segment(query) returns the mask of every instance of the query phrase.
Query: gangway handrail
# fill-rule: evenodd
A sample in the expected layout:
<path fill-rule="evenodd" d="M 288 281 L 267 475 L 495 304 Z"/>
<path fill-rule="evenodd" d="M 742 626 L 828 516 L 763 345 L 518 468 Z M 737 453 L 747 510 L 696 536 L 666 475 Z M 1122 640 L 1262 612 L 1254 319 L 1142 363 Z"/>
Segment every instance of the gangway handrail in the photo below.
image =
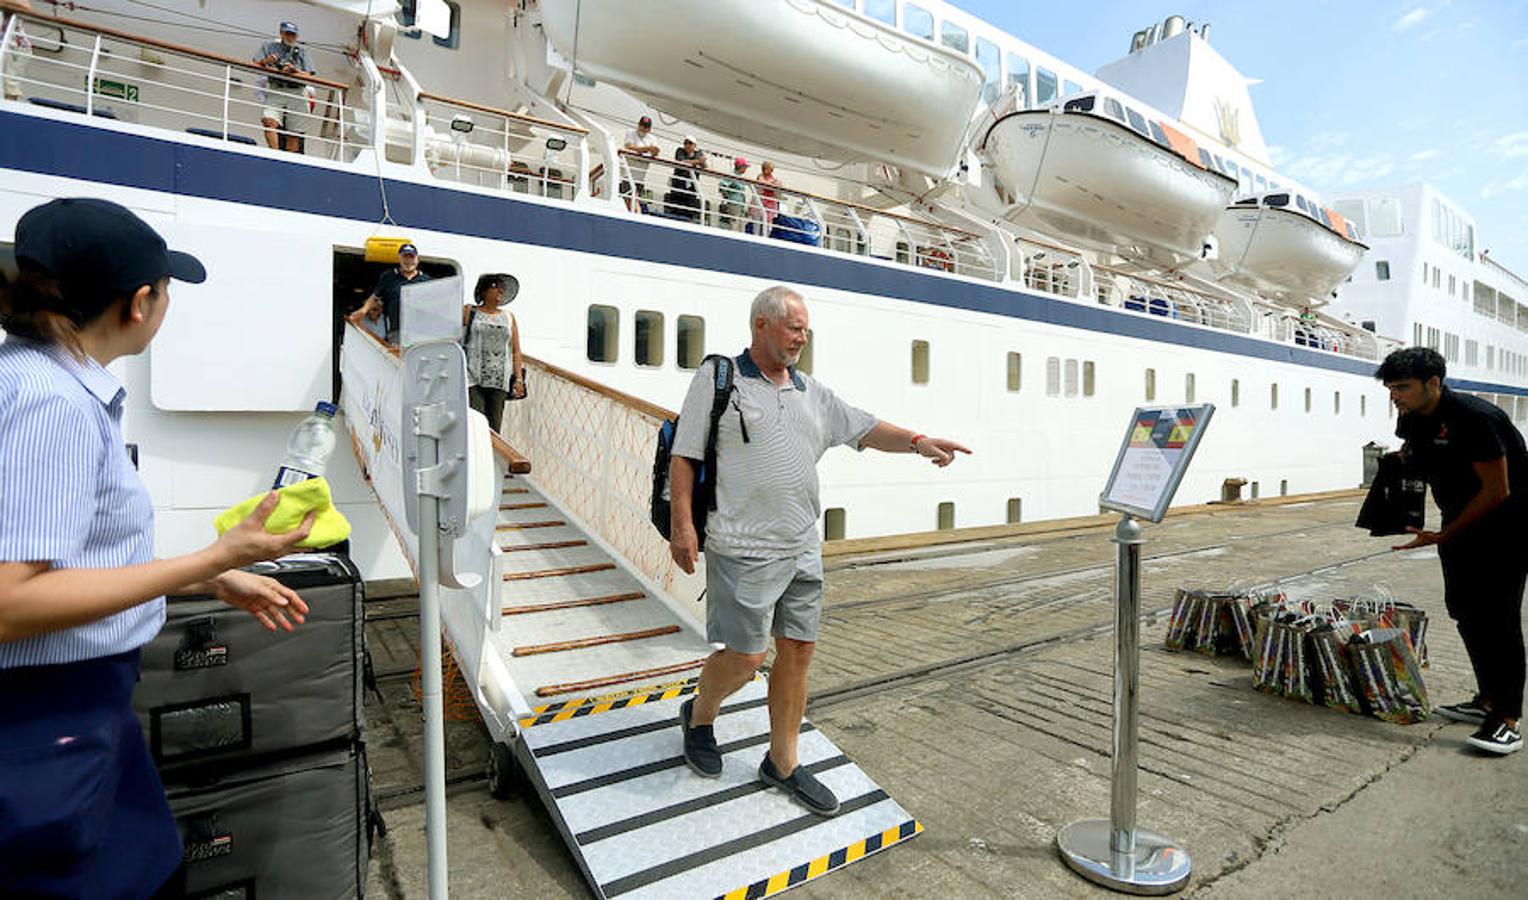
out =
<path fill-rule="evenodd" d="M 523 357 L 527 362 L 543 368 L 552 374 L 613 400 L 638 412 L 663 420 L 677 419 L 678 414 L 661 406 L 623 392 L 527 354 Z"/>
<path fill-rule="evenodd" d="M 512 111 L 502 108 L 421 90 L 418 94 L 418 99 L 422 101 L 432 101 L 461 107 L 522 122 L 527 124 L 554 129 L 580 135 L 588 135 L 588 130 L 582 126 L 557 122 Z"/>
<path fill-rule="evenodd" d="M 279 73 L 244 59 L 161 40 L 106 26 L 83 22 L 79 20 L 37 12 L 17 0 L 0 0 L 0 10 L 17 13 L 27 19 L 133 42 L 215 63 L 229 65 L 268 76 L 274 73 L 283 79 L 289 79 L 348 93 L 348 85 L 321 77 L 295 73 Z"/>

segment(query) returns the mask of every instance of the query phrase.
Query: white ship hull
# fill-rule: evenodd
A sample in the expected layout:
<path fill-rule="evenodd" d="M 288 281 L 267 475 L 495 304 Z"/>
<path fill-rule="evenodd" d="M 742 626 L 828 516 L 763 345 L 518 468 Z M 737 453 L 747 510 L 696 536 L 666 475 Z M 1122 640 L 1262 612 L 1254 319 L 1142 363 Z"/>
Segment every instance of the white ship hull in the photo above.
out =
<path fill-rule="evenodd" d="M 1234 206 L 1224 209 L 1213 230 L 1218 243 L 1218 257 L 1208 263 L 1217 279 L 1290 303 L 1328 300 L 1358 264 L 1368 247 L 1342 237 L 1298 211 L 1261 206 Z"/>
<path fill-rule="evenodd" d="M 1236 183 L 1225 176 L 1198 167 L 1114 121 L 1089 114 L 1034 110 L 1009 113 L 993 124 L 983 145 L 990 170 L 998 179 L 1000 193 L 1011 204 L 1005 216 L 1016 223 L 1095 248 L 1132 257 L 1146 257 L 1171 264 L 1198 257 L 1222 210 L 1230 202 Z"/>
<path fill-rule="evenodd" d="M 549 41 L 583 73 L 621 87 L 673 116 L 750 143 L 810 156 L 883 160 L 940 177 L 952 170 L 982 89 L 982 74 L 973 62 L 956 52 L 921 41 L 824 0 L 750 0 L 736 3 L 707 0 L 647 0 L 638 7 L 623 0 L 557 0 L 542 4 L 542 18 Z"/>

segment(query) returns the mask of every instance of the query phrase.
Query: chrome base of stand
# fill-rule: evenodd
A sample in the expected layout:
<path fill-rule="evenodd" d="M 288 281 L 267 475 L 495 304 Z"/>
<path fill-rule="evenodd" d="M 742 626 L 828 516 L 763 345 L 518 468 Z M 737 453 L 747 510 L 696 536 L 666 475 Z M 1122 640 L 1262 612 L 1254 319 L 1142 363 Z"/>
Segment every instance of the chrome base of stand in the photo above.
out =
<path fill-rule="evenodd" d="M 1111 822 L 1107 819 L 1086 819 L 1067 825 L 1057 835 L 1056 842 L 1059 853 L 1066 864 L 1085 878 L 1110 889 L 1137 895 L 1165 895 L 1181 890 L 1190 878 L 1191 863 L 1188 853 L 1166 837 L 1139 828 L 1135 832 L 1134 852 L 1116 853 L 1110 846 Z"/>

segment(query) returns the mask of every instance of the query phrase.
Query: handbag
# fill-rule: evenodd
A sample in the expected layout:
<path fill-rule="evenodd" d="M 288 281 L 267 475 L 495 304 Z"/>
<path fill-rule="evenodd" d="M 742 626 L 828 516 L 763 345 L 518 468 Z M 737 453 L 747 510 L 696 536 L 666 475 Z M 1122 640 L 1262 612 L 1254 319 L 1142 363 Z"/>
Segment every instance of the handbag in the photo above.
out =
<path fill-rule="evenodd" d="M 526 398 L 527 394 L 526 370 L 522 367 L 519 372 L 511 376 L 511 382 L 507 397 L 510 400 L 521 400 Z"/>

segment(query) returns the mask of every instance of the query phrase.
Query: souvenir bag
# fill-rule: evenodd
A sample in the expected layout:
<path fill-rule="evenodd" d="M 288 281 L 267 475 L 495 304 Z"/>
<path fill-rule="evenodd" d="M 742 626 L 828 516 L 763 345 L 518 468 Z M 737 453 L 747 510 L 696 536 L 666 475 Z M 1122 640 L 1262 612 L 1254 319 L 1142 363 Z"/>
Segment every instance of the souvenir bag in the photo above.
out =
<path fill-rule="evenodd" d="M 1280 692 L 1284 697 L 1310 704 L 1315 704 L 1315 692 L 1306 653 L 1309 632 L 1319 623 L 1317 617 L 1306 615 L 1280 622 L 1276 620 L 1275 627 L 1283 629 L 1288 633 L 1282 643 L 1284 652 L 1280 658 Z"/>
<path fill-rule="evenodd" d="M 1321 703 L 1328 707 L 1358 714 L 1363 712 L 1359 695 L 1355 687 L 1347 651 L 1347 641 L 1351 634 L 1347 627 L 1347 621 L 1340 620 L 1321 622 L 1309 632 L 1308 649 Z"/>
<path fill-rule="evenodd" d="M 1202 602 L 1203 596 L 1201 591 L 1178 588 L 1175 594 L 1173 606 L 1168 621 L 1164 643 L 1167 650 L 1179 651 L 1189 648 L 1188 640 L 1193 611 Z"/>
<path fill-rule="evenodd" d="M 1425 720 L 1431 711 L 1420 667 L 1405 630 L 1401 628 L 1377 628 L 1364 631 L 1352 637 L 1347 647 L 1357 688 L 1369 710 L 1379 719 L 1398 724 L 1412 724 Z"/>

